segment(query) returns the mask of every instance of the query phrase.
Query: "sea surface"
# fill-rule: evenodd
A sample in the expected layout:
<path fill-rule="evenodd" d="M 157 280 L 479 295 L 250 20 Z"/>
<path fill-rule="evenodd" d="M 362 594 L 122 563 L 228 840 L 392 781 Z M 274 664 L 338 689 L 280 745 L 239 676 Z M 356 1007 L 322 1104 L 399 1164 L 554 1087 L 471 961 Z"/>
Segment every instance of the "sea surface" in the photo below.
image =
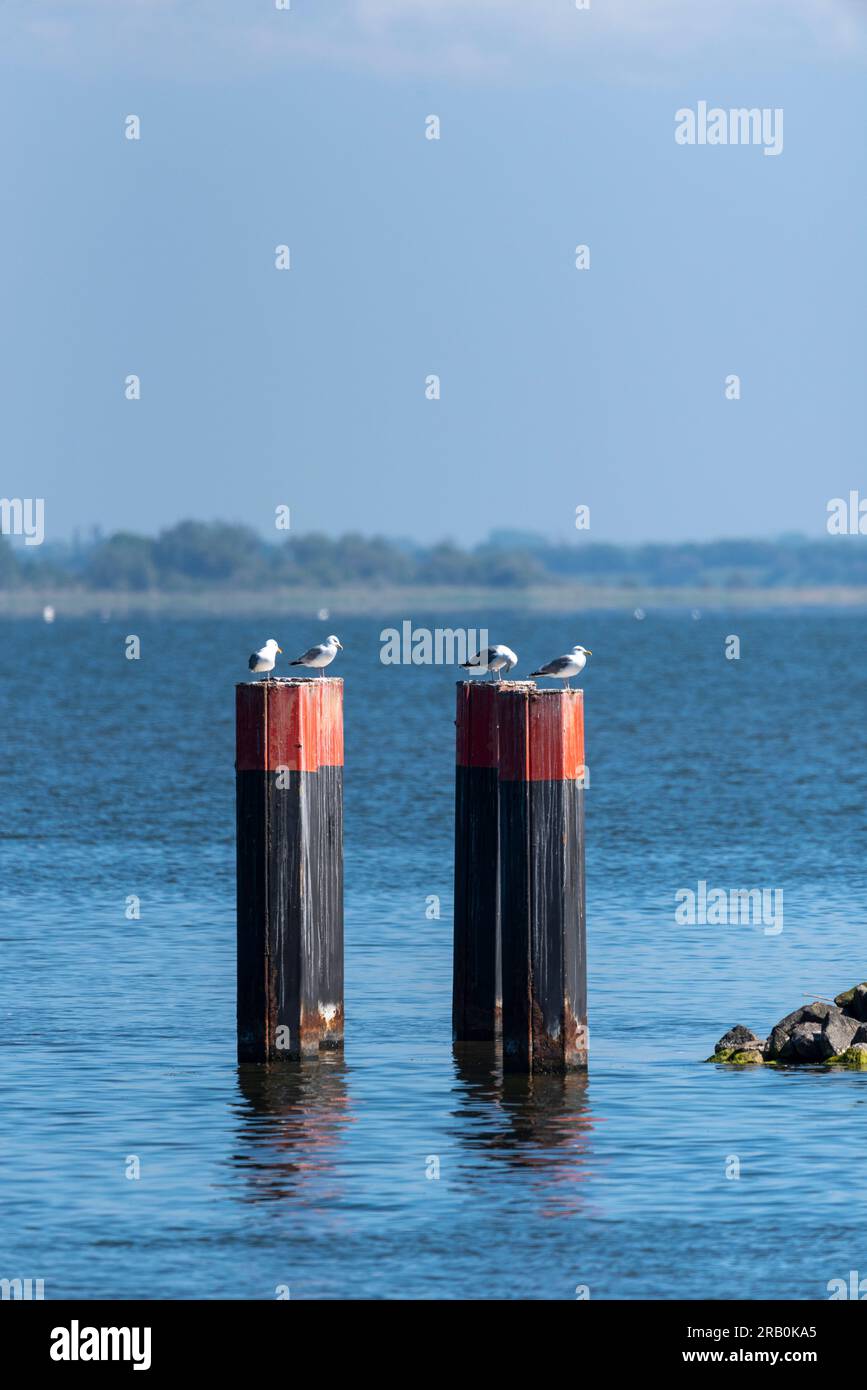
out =
<path fill-rule="evenodd" d="M 4 622 L 0 704 L 6 751 L 1 763 L 0 1278 L 44 1278 L 46 1298 L 553 1298 L 828 1298 L 828 1281 L 867 1271 L 867 1073 L 719 1068 L 704 1062 L 723 1031 L 740 1022 L 763 1034 L 786 1012 L 867 978 L 867 851 L 864 720 L 867 704 L 867 616 L 841 612 L 494 615 L 454 612 L 327 620 L 68 619 Z M 590 1066 L 586 1077 L 503 1081 L 494 1055 L 455 1056 L 450 1037 L 454 667 L 382 664 L 379 632 L 409 616 L 416 626 L 482 626 L 521 654 L 517 677 L 577 641 L 594 651 L 585 673 Z M 233 683 L 246 678 L 246 654 L 272 634 L 290 654 L 335 630 L 346 646 L 333 671 L 346 679 L 346 1054 L 272 1072 L 235 1063 Z M 781 889 L 783 928 L 677 923 L 677 893 L 709 887 Z M 141 639 L 140 659 L 125 658 L 128 635 Z M 725 657 L 730 637 L 740 638 L 740 659 Z"/>

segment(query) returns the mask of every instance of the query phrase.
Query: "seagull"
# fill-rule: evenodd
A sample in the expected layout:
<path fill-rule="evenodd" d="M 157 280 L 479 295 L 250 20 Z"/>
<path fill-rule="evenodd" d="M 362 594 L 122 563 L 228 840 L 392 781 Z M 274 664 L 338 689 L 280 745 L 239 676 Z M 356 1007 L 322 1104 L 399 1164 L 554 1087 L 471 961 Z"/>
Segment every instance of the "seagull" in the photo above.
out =
<path fill-rule="evenodd" d="M 568 654 L 555 658 L 535 671 L 530 673 L 531 677 L 542 676 L 555 677 L 565 680 L 567 688 L 570 677 L 579 675 L 584 668 L 587 657 L 593 653 L 577 643 Z"/>
<path fill-rule="evenodd" d="M 294 666 L 299 665 L 319 669 L 321 677 L 323 673 L 323 668 L 332 662 L 336 656 L 338 650 L 343 650 L 342 644 L 334 634 L 327 638 L 326 642 L 312 647 L 289 664 Z"/>
<path fill-rule="evenodd" d="M 249 670 L 256 673 L 262 672 L 271 673 L 275 666 L 277 652 L 282 654 L 282 650 L 277 643 L 276 639 L 268 639 L 263 647 L 250 655 L 248 664 Z"/>
<path fill-rule="evenodd" d="M 508 673 L 518 663 L 518 658 L 515 652 L 503 645 L 496 645 L 479 652 L 476 656 L 461 664 L 462 669 L 477 668 L 481 670 L 487 670 L 491 675 L 491 680 L 495 679 L 494 673 L 504 670 Z M 498 673 L 496 680 L 501 679 Z"/>

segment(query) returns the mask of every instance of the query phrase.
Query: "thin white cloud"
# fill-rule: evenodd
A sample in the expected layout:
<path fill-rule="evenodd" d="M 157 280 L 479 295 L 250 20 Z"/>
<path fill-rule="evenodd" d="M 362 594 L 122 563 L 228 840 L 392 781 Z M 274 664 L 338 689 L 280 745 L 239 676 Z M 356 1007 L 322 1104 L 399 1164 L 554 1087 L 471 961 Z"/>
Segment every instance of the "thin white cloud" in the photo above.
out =
<path fill-rule="evenodd" d="M 0 54 L 8 62 L 171 72 L 180 69 L 205 75 L 292 64 L 371 70 L 383 74 L 446 76 L 469 81 L 508 77 L 526 79 L 578 71 L 605 73 L 666 71 L 689 58 L 729 56 L 743 67 L 752 62 L 862 60 L 867 52 L 867 4 L 859 0 L 592 0 L 590 10 L 577 10 L 573 0 L 323 0 L 293 0 L 290 11 L 277 10 L 274 0 L 8 0 L 0 6 Z"/>

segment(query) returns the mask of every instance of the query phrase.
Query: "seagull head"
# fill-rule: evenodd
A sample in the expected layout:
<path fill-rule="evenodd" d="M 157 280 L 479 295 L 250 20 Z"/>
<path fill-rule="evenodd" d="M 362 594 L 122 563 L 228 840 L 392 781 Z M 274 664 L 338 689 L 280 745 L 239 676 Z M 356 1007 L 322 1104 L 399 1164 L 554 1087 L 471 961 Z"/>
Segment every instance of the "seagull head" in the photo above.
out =
<path fill-rule="evenodd" d="M 265 645 L 266 647 L 282 654 L 282 650 L 279 646 L 276 639 L 268 639 Z"/>
<path fill-rule="evenodd" d="M 591 655 L 593 653 L 588 649 L 577 643 L 573 648 L 573 652 L 587 655 Z"/>
<path fill-rule="evenodd" d="M 343 650 L 342 644 L 339 640 L 336 635 L 330 635 L 327 640 L 328 645 L 337 647 L 338 649 Z"/>

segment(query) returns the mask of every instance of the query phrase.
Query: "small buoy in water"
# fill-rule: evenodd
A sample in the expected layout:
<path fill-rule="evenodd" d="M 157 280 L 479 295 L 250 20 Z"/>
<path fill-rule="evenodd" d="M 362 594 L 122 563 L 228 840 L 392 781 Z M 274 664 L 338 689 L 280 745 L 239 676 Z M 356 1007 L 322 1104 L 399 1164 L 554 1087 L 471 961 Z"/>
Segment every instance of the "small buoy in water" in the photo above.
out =
<path fill-rule="evenodd" d="M 643 620 L 646 616 L 645 611 L 641 608 L 636 608 L 634 611 L 634 618 L 639 621 Z"/>
<path fill-rule="evenodd" d="M 330 611 L 327 607 L 323 607 L 318 610 L 317 616 L 320 621 L 326 621 L 330 616 Z"/>
<path fill-rule="evenodd" d="M 53 606 L 49 605 L 45 605 L 42 612 L 43 620 L 47 623 L 52 623 L 55 619 L 55 610 Z"/>

